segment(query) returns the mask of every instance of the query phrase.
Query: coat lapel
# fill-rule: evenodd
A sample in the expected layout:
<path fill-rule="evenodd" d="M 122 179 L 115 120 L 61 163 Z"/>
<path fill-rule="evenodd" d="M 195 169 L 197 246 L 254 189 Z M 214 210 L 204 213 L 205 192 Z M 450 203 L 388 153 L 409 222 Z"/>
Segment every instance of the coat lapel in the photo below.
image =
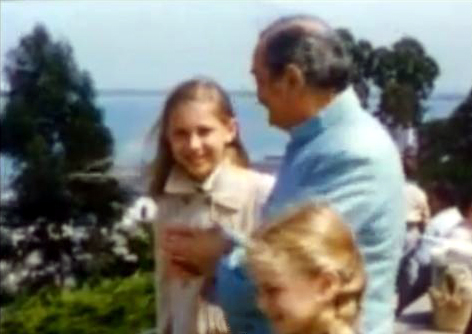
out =
<path fill-rule="evenodd" d="M 238 190 L 239 186 L 235 180 L 242 180 L 239 178 L 235 178 L 233 174 L 238 172 L 226 162 L 218 166 L 212 174 L 204 182 L 198 182 L 189 177 L 187 173 L 178 167 L 174 167 L 170 174 L 164 189 L 165 193 L 176 195 L 183 195 L 192 196 L 198 194 L 202 194 L 206 196 L 210 199 L 212 203 L 233 211 L 237 211 L 242 207 L 245 194 Z"/>

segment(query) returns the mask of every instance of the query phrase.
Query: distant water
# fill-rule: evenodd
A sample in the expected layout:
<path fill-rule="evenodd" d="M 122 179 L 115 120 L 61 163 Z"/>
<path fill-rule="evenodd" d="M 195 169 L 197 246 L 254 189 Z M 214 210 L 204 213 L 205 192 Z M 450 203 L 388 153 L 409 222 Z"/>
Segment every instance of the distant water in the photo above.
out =
<path fill-rule="evenodd" d="M 98 100 L 98 104 L 105 110 L 105 122 L 112 129 L 116 142 L 116 152 L 117 164 L 126 165 L 149 159 L 154 154 L 154 149 L 146 141 L 146 137 L 159 115 L 166 96 L 162 94 L 152 95 L 101 96 Z M 249 153 L 252 160 L 259 160 L 269 155 L 281 155 L 288 138 L 286 134 L 268 125 L 266 109 L 258 103 L 256 96 L 251 94 L 233 94 L 231 97 L 240 127 L 242 139 Z M 430 99 L 424 121 L 448 117 L 457 105 L 463 100 L 463 96 L 441 96 Z M 370 102 L 371 109 L 376 106 L 377 102 L 374 97 Z"/>
<path fill-rule="evenodd" d="M 110 95 L 103 94 L 98 96 L 97 103 L 104 111 L 106 125 L 110 127 L 115 140 L 115 160 L 117 166 L 135 166 L 144 161 L 148 161 L 154 155 L 154 149 L 148 137 L 149 132 L 159 115 L 166 96 L 157 94 L 132 94 Z M 255 95 L 251 94 L 232 94 L 231 97 L 237 116 L 242 138 L 252 160 L 259 160 L 269 155 L 281 155 L 288 138 L 284 133 L 268 125 L 266 109 L 259 104 Z M 440 118 L 448 117 L 455 108 L 465 97 L 456 95 L 439 95 L 431 98 L 427 104 L 428 111 L 425 116 L 425 121 Z M 9 160 L 2 157 L 0 162 L 1 166 L 1 185 L 5 185 L 12 168 Z M 0 102 L 2 109 L 6 99 L 1 97 Z M 376 103 L 375 97 L 370 104 L 373 108 Z"/>
<path fill-rule="evenodd" d="M 156 95 L 134 96 L 103 96 L 99 98 L 98 103 L 105 111 L 105 123 L 112 129 L 116 142 L 117 162 L 126 164 L 148 159 L 155 153 L 149 142 L 149 132 L 158 118 L 166 96 L 160 94 Z M 232 95 L 232 101 L 237 117 L 243 142 L 248 150 L 252 159 L 259 159 L 269 154 L 281 154 L 288 137 L 280 131 L 267 125 L 267 111 L 258 103 L 256 97 L 252 95 Z"/>

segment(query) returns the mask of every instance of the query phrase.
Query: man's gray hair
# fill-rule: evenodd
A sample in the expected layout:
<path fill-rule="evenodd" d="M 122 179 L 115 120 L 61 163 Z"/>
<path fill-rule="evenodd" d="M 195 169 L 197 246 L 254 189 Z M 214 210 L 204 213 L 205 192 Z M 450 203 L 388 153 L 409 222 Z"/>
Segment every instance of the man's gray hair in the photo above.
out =
<path fill-rule="evenodd" d="M 260 37 L 265 43 L 265 63 L 273 77 L 279 77 L 290 63 L 300 68 L 308 85 L 315 88 L 334 88 L 337 92 L 345 89 L 349 84 L 351 77 L 351 59 L 344 47 L 343 42 L 334 29 L 317 17 L 304 15 L 283 17 L 278 19 L 262 32 Z"/>

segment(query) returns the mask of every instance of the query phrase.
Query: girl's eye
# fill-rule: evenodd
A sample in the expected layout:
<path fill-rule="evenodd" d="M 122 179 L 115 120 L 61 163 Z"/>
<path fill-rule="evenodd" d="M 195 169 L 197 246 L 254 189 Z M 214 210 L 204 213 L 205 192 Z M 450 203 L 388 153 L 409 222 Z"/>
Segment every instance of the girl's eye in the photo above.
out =
<path fill-rule="evenodd" d="M 278 286 L 266 286 L 262 287 L 263 292 L 268 295 L 274 295 L 280 293 L 282 289 Z"/>
<path fill-rule="evenodd" d="M 178 129 L 173 132 L 174 137 L 181 138 L 185 137 L 186 135 L 186 131 L 181 129 Z"/>
<path fill-rule="evenodd" d="M 205 136 L 209 135 L 212 131 L 212 129 L 207 127 L 202 127 L 198 129 L 198 134 L 201 136 Z"/>

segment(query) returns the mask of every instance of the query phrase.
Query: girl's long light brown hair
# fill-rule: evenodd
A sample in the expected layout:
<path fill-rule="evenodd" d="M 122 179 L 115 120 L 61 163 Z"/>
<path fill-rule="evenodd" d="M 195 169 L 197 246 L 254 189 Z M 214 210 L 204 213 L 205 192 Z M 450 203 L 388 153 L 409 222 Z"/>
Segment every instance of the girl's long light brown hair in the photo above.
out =
<path fill-rule="evenodd" d="M 228 124 L 235 116 L 228 94 L 213 80 L 205 78 L 196 78 L 184 82 L 177 86 L 170 94 L 165 102 L 161 117 L 157 121 L 152 128 L 151 135 L 157 142 L 157 149 L 155 157 L 149 166 L 148 173 L 150 179 L 149 194 L 155 198 L 162 195 L 164 187 L 171 170 L 175 163 L 167 137 L 170 117 L 172 111 L 182 104 L 190 102 L 205 102 L 209 101 L 215 103 L 215 115 L 223 124 Z M 232 142 L 228 144 L 225 155 L 236 165 L 247 168 L 249 165 L 249 158 L 240 138 L 239 130 L 237 130 L 236 136 Z"/>
<path fill-rule="evenodd" d="M 366 283 L 366 276 L 362 257 L 353 234 L 350 229 L 333 210 L 326 205 L 309 202 L 288 211 L 256 233 L 248 249 L 248 259 L 250 269 L 255 272 L 259 266 L 273 268 L 278 272 L 286 272 L 293 269 L 317 275 L 324 272 L 333 274 L 339 277 L 341 285 L 331 307 L 327 307 L 314 316 L 313 321 L 317 328 L 317 333 L 340 334 L 353 334 L 355 325 L 361 310 L 361 302 Z"/>

